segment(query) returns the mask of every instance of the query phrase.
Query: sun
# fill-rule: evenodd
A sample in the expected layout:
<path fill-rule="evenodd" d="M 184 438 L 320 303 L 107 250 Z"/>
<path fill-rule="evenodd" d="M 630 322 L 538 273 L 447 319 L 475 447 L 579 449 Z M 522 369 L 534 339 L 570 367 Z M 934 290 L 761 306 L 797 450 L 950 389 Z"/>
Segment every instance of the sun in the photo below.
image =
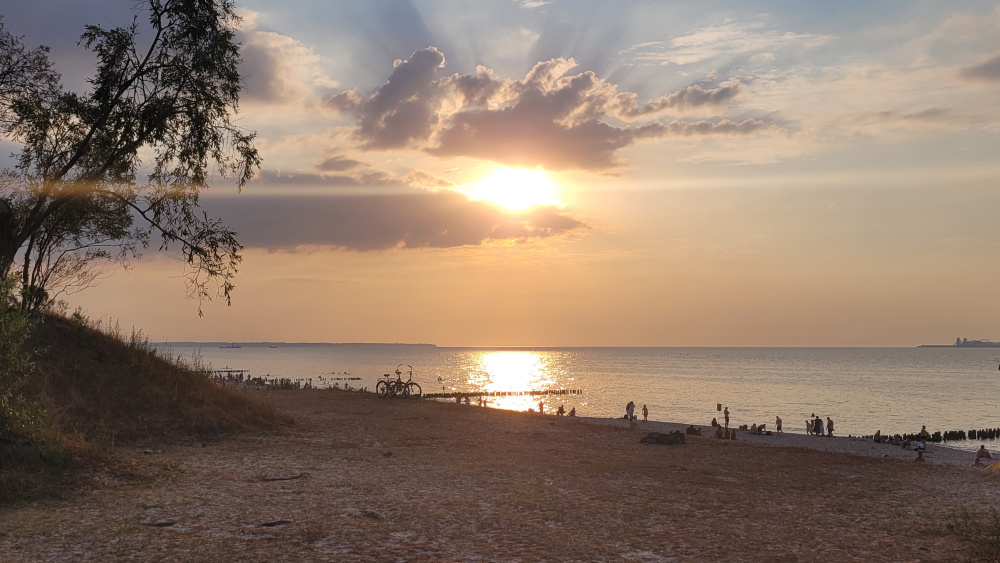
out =
<path fill-rule="evenodd" d="M 537 205 L 562 205 L 557 198 L 558 186 L 545 171 L 538 169 L 519 169 L 502 167 L 494 170 L 471 186 L 471 190 L 468 195 L 471 199 L 488 201 L 513 211 L 521 211 Z"/>

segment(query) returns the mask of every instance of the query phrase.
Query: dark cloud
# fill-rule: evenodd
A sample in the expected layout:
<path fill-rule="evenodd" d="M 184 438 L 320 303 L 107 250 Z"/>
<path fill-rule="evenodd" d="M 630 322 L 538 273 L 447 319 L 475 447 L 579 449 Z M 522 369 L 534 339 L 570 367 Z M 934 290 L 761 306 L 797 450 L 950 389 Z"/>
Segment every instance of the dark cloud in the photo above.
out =
<path fill-rule="evenodd" d="M 398 184 L 394 176 L 384 172 L 371 172 L 350 175 L 344 174 L 319 174 L 308 172 L 295 172 L 287 173 L 272 169 L 264 169 L 251 181 L 251 185 L 270 187 L 300 187 L 317 188 L 328 187 L 332 188 Z"/>
<path fill-rule="evenodd" d="M 349 113 L 356 112 L 361 106 L 364 100 L 361 96 L 357 94 L 356 90 L 349 90 L 332 95 L 325 102 L 326 106 L 336 111 Z"/>
<path fill-rule="evenodd" d="M 511 165 L 532 167 L 541 164 L 551 169 L 602 169 L 616 166 L 615 152 L 633 143 L 635 138 L 630 128 L 618 129 L 595 119 L 572 125 L 563 125 L 552 120 L 539 119 L 539 115 L 519 105 L 499 111 L 466 112 L 456 116 L 451 126 L 441 133 L 438 146 L 428 151 L 439 156 L 469 156 L 496 161 Z"/>
<path fill-rule="evenodd" d="M 329 171 L 344 171 L 354 169 L 363 166 L 363 162 L 339 156 L 332 156 L 316 166 L 318 170 Z"/>
<path fill-rule="evenodd" d="M 680 112 L 685 112 L 704 107 L 723 107 L 740 93 L 742 86 L 739 82 L 705 90 L 701 85 L 694 85 L 660 97 L 647 103 L 640 107 L 637 102 L 637 95 L 630 93 L 626 93 L 619 96 L 619 105 L 615 116 L 628 120 L 661 113 L 667 110 L 676 110 Z"/>
<path fill-rule="evenodd" d="M 978 65 L 962 69 L 959 73 L 961 77 L 969 80 L 984 81 L 1000 81 L 1000 54 Z"/>
<path fill-rule="evenodd" d="M 347 195 L 303 197 L 244 196 L 207 198 L 202 202 L 210 213 L 220 216 L 239 233 L 240 240 L 246 247 L 273 250 L 292 250 L 305 246 L 334 247 L 358 251 L 371 251 L 398 248 L 442 248 L 476 245 L 493 240 L 547 238 L 585 227 L 581 222 L 565 215 L 553 207 L 537 207 L 525 212 L 513 213 L 484 202 L 469 200 L 466 196 L 452 191 L 416 192 L 411 194 L 367 195 Z"/>
<path fill-rule="evenodd" d="M 362 141 L 364 149 L 384 149 L 405 147 L 411 140 L 428 138 L 437 115 L 432 107 L 432 95 L 426 91 L 433 81 L 436 70 L 445 64 L 444 55 L 433 46 L 413 53 L 409 60 L 398 61 L 387 82 L 376 90 L 360 107 L 359 128 L 355 137 Z"/>
<path fill-rule="evenodd" d="M 667 125 L 652 121 L 636 127 L 608 124 L 607 118 L 629 121 L 665 113 L 685 113 L 698 108 L 722 109 L 742 91 L 738 82 L 709 87 L 694 85 L 639 104 L 636 93 L 618 91 L 618 87 L 590 71 L 566 75 L 577 64 L 571 59 L 556 58 L 537 63 L 521 80 L 498 79 L 490 69 L 480 66 L 475 73 L 435 77 L 446 61 L 440 50 L 430 47 L 413 53 L 408 60 L 397 62 L 387 82 L 365 97 L 352 90 L 335 95 L 328 100 L 328 106 L 358 115 L 358 126 L 353 135 L 363 149 L 420 148 L 439 156 L 467 156 L 520 166 L 543 166 L 550 169 L 604 169 L 620 165 L 615 153 L 641 139 L 670 135 L 746 134 L 771 127 L 759 120 L 673 121 Z"/>
<path fill-rule="evenodd" d="M 746 135 L 761 131 L 771 127 L 766 123 L 760 120 L 748 119 L 739 122 L 726 119 L 715 121 L 704 120 L 695 122 L 685 121 L 674 121 L 669 124 L 662 126 L 662 135 L 685 136 L 718 135 Z M 656 136 L 660 131 L 660 126 L 647 126 L 643 131 L 648 136 Z"/>

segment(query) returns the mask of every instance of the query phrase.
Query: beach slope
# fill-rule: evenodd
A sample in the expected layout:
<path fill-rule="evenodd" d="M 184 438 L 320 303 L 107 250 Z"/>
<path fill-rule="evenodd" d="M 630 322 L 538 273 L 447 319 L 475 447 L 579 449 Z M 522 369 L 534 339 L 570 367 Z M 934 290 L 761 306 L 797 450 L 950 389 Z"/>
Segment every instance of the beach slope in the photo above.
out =
<path fill-rule="evenodd" d="M 17 506 L 0 511 L 0 549 L 5 561 L 385 561 L 771 561 L 952 561 L 968 559 L 967 546 L 947 532 L 946 524 L 960 505 L 986 506 L 998 500 L 996 479 L 991 475 L 954 466 L 790 447 L 761 447 L 747 442 L 692 438 L 681 446 L 644 446 L 638 442 L 644 432 L 579 420 L 426 401 L 379 399 L 370 394 L 339 391 L 271 391 L 256 395 L 297 420 L 290 430 L 214 443 L 127 454 L 144 479 L 117 479 L 113 473 L 96 480 L 105 483 L 68 499 Z"/>

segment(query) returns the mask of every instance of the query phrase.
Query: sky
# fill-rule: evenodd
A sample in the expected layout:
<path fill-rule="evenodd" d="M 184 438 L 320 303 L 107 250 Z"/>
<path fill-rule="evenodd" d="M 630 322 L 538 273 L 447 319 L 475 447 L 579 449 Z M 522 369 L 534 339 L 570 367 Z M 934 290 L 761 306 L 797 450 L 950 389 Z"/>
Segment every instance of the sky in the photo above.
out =
<path fill-rule="evenodd" d="M 972 1 L 799 2 L 685 1 L 378 0 L 350 2 L 239 1 L 244 81 L 238 124 L 257 133 L 263 169 L 240 194 L 223 180 L 206 191 L 202 204 L 237 230 L 245 247 L 231 307 L 219 300 L 203 306 L 186 299 L 183 265 L 173 256 L 150 252 L 129 270 L 113 270 L 98 286 L 67 298 L 70 306 L 141 329 L 155 341 L 418 342 L 449 346 L 902 346 L 1000 337 L 1000 3 Z M 127 25 L 135 11 L 128 0 L 24 1 L 2 8 L 6 27 L 32 45 L 47 44 L 67 87 L 83 91 L 94 58 L 76 43 L 85 24 Z"/>

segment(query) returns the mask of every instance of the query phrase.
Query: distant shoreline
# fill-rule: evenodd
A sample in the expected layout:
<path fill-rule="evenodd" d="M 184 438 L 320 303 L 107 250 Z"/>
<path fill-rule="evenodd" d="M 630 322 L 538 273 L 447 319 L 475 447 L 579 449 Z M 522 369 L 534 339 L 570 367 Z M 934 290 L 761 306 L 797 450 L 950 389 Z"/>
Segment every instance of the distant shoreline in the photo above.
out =
<path fill-rule="evenodd" d="M 925 344 L 917 346 L 917 348 L 965 348 L 972 349 L 995 348 L 1000 348 L 1000 342 L 978 342 L 974 343 L 954 344 Z"/>
<path fill-rule="evenodd" d="M 178 342 L 166 342 L 152 343 L 158 347 L 211 347 L 230 348 L 261 347 L 268 348 L 273 346 L 280 347 L 317 347 L 340 346 L 361 346 L 382 347 L 386 346 L 417 347 L 437 348 L 436 344 L 420 343 L 367 343 L 363 342 L 353 343 L 302 342 L 251 342 L 231 341 L 205 342 L 182 341 Z"/>

